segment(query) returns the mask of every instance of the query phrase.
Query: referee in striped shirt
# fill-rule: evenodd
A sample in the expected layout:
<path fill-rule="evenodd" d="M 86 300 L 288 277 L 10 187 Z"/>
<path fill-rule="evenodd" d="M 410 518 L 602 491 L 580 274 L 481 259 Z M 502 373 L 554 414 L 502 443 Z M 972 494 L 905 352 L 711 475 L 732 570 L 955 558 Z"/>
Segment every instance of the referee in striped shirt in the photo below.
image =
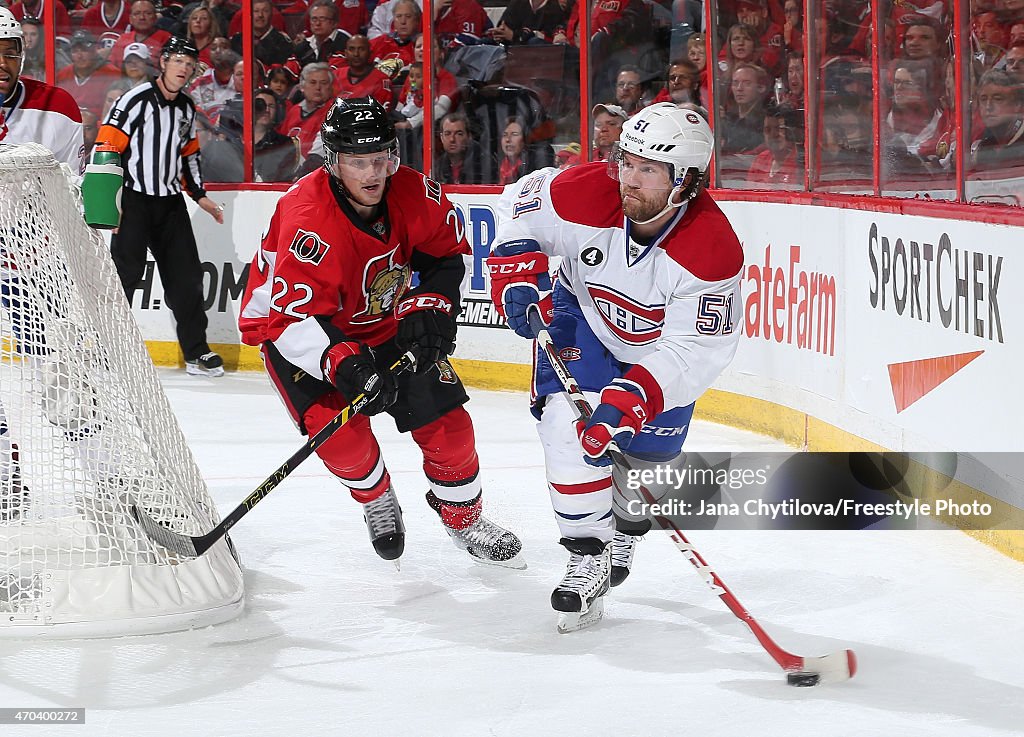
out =
<path fill-rule="evenodd" d="M 224 372 L 222 358 L 210 349 L 206 337 L 208 321 L 203 304 L 203 279 L 196 241 L 182 194 L 183 190 L 219 223 L 223 224 L 223 208 L 206 196 L 201 175 L 199 146 L 196 136 L 196 107 L 184 89 L 194 76 L 199 53 L 191 41 L 172 36 L 162 48 L 159 76 L 155 81 L 129 89 L 115 102 L 97 136 L 96 149 L 106 143 L 121 153 L 124 176 L 120 225 L 112 238 L 111 253 L 128 300 L 144 275 L 148 248 L 153 254 L 164 289 L 166 303 L 174 315 L 178 339 L 190 374 L 221 376 Z"/>

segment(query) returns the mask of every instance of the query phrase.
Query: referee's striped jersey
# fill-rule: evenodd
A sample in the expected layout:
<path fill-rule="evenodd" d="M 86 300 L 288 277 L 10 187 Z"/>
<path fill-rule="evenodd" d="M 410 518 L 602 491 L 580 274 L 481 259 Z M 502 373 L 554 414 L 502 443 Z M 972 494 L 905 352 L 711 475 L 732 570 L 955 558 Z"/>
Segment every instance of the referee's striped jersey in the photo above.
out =
<path fill-rule="evenodd" d="M 123 93 L 112 107 L 97 137 L 97 146 L 108 143 L 121 152 L 126 187 L 144 194 L 158 196 L 178 195 L 183 189 L 196 201 L 205 195 L 201 173 L 199 145 L 196 135 L 196 110 L 193 100 L 183 91 L 178 93 L 174 100 L 167 100 L 155 81 L 139 85 Z"/>

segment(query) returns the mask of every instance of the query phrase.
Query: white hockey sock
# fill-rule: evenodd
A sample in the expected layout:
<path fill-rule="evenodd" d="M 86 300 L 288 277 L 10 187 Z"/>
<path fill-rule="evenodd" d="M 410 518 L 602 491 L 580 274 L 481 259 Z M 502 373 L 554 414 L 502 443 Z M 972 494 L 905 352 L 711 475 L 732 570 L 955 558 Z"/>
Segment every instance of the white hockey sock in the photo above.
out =
<path fill-rule="evenodd" d="M 611 508 L 611 486 L 599 491 L 579 494 L 568 494 L 560 493 L 549 485 L 551 500 L 559 530 L 563 537 L 578 538 L 596 538 L 606 542 L 610 541 L 614 534 L 614 520 Z"/>

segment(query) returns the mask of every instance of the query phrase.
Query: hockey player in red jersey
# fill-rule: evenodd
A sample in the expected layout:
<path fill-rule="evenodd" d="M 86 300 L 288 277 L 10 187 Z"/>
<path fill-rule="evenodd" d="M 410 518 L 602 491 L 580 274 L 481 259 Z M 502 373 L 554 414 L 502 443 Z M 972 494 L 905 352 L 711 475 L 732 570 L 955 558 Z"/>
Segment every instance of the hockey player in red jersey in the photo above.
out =
<path fill-rule="evenodd" d="M 602 595 L 628 575 L 637 538 L 651 528 L 649 518 L 630 510 L 628 489 L 613 490 L 612 464 L 606 454 L 613 440 L 637 467 L 678 462 L 695 402 L 733 358 L 739 339 L 740 287 L 743 252 L 731 225 L 703 187 L 713 147 L 713 133 L 700 115 L 665 102 L 644 108 L 626 122 L 609 159 L 561 171 L 542 169 L 505 188 L 498 207 L 498 231 L 488 265 L 494 302 L 516 334 L 532 337 L 525 310 L 537 302 L 550 322 L 549 332 L 595 409 L 590 421 L 573 430 L 574 411 L 542 353 L 535 363 L 533 410 L 544 452 L 549 490 L 562 540 L 570 555 L 567 572 L 550 597 L 564 632 L 597 622 L 603 611 Z M 553 290 L 547 258 L 562 258 Z"/>
<path fill-rule="evenodd" d="M 316 452 L 361 505 L 374 550 L 387 561 L 399 558 L 404 551 L 405 529 L 399 504 L 368 417 L 386 410 L 401 432 L 410 432 L 423 454 L 423 468 L 430 484 L 427 499 L 456 545 L 481 562 L 522 568 L 519 538 L 482 516 L 481 484 L 472 422 L 463 405 L 469 397 L 447 359 L 454 347 L 466 248 L 456 212 L 435 182 L 399 163 L 396 133 L 383 106 L 369 97 L 338 99 L 323 122 L 322 137 L 325 153 L 324 167 L 298 181 L 279 202 L 261 246 L 253 260 L 239 320 L 243 341 L 262 348 L 266 370 L 302 433 L 314 435 L 350 401 L 364 391 L 373 395 L 369 403 Z M 417 355 L 416 371 L 393 375 L 387 369 L 404 350 Z M 420 276 L 417 287 L 409 289 L 414 271 Z"/>

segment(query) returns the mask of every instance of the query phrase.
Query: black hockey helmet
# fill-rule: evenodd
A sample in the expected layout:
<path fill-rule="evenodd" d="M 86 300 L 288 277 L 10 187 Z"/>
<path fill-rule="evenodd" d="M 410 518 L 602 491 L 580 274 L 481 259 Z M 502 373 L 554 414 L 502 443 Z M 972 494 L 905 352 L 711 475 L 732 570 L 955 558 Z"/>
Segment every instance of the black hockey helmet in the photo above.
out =
<path fill-rule="evenodd" d="M 366 154 L 387 152 L 391 161 L 388 168 L 388 175 L 394 174 L 400 163 L 397 134 L 385 108 L 375 99 L 368 97 L 337 98 L 322 124 L 321 135 L 324 151 L 324 167 L 328 174 L 339 179 L 338 156 L 344 154 Z"/>
<path fill-rule="evenodd" d="M 161 51 L 161 56 L 168 56 L 176 54 L 180 54 L 189 56 L 198 61 L 199 56 L 199 52 L 193 41 L 188 39 L 175 36 L 171 36 L 165 43 Z"/>
<path fill-rule="evenodd" d="M 338 98 L 325 118 L 321 133 L 325 150 L 335 153 L 356 154 L 374 153 L 389 150 L 397 146 L 396 132 L 385 108 L 375 99 L 368 97 Z"/>

